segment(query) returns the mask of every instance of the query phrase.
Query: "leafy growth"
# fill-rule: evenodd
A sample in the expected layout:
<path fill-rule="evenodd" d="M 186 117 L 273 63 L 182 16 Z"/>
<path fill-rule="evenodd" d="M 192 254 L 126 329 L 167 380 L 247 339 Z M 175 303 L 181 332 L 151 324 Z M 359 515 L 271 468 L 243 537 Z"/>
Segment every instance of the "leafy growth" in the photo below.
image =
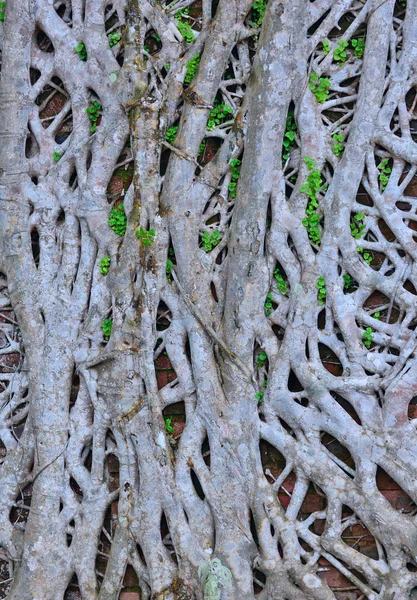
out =
<path fill-rule="evenodd" d="M 186 71 L 185 78 L 184 80 L 185 84 L 190 84 L 194 77 L 198 69 L 198 68 L 200 61 L 200 55 L 196 54 L 187 62 L 186 67 Z"/>
<path fill-rule="evenodd" d="M 344 138 L 345 137 L 340 134 L 336 133 L 332 136 L 332 138 L 335 142 L 335 143 L 332 148 L 333 153 L 337 156 L 338 156 L 344 151 L 344 147 L 343 142 L 344 142 Z"/>
<path fill-rule="evenodd" d="M 316 73 L 312 72 L 310 76 L 310 81 L 309 88 L 314 94 L 318 103 L 323 104 L 327 99 L 329 94 L 330 82 L 328 78 L 319 77 Z"/>
<path fill-rule="evenodd" d="M 156 234 L 154 229 L 149 229 L 147 232 L 141 225 L 140 227 L 135 233 L 136 236 L 144 247 L 148 247 L 152 245 L 155 240 L 155 236 Z"/>
<path fill-rule="evenodd" d="M 258 404 L 262 404 L 264 399 L 264 392 L 262 391 L 260 391 L 255 394 L 256 399 L 258 399 Z"/>
<path fill-rule="evenodd" d="M 329 40 L 328 41 L 327 39 L 322 42 L 323 48 L 323 53 L 326 57 L 330 52 L 331 50 L 331 46 Z"/>
<path fill-rule="evenodd" d="M 365 218 L 365 214 L 360 213 L 353 215 L 353 219 L 350 224 L 351 234 L 355 239 L 359 239 L 364 236 L 365 229 L 365 225 L 363 222 Z"/>
<path fill-rule="evenodd" d="M 272 294 L 270 293 L 268 293 L 265 301 L 264 306 L 266 316 L 270 316 L 272 309 Z"/>
<path fill-rule="evenodd" d="M 231 171 L 231 180 L 228 186 L 229 192 L 232 199 L 236 198 L 237 188 L 237 182 L 240 174 L 241 166 L 241 161 L 238 159 L 233 159 L 230 163 Z"/>
<path fill-rule="evenodd" d="M 173 433 L 174 429 L 171 423 L 172 423 L 172 419 L 171 417 L 167 417 L 166 419 L 165 417 L 165 426 L 166 432 L 170 435 Z"/>
<path fill-rule="evenodd" d="M 113 321 L 109 318 L 107 318 L 103 320 L 101 324 L 101 328 L 103 332 L 104 338 L 105 340 L 109 340 L 111 334 Z"/>
<path fill-rule="evenodd" d="M 297 130 L 297 126 L 295 122 L 293 113 L 289 113 L 286 120 L 286 129 L 284 134 L 283 143 L 284 150 L 282 155 L 283 163 L 289 158 L 291 148 L 296 145 L 295 136 Z"/>
<path fill-rule="evenodd" d="M 120 206 L 113 207 L 110 213 L 108 223 L 115 233 L 120 236 L 124 236 L 126 231 L 127 222 L 127 218 L 125 214 L 123 204 L 118 205 Z"/>
<path fill-rule="evenodd" d="M 379 177 L 379 179 L 381 183 L 381 190 L 384 191 L 389 180 L 389 176 L 387 176 L 391 173 L 391 169 L 388 165 L 390 159 L 386 158 L 381 161 L 377 167 L 380 172 Z"/>
<path fill-rule="evenodd" d="M 256 368 L 263 368 L 266 364 L 268 357 L 266 352 L 262 350 L 255 360 L 256 366 Z"/>
<path fill-rule="evenodd" d="M 346 274 L 342 276 L 344 281 L 344 289 L 348 289 L 350 288 L 352 284 L 352 280 L 350 275 L 348 274 Z"/>
<path fill-rule="evenodd" d="M 92 125 L 90 129 L 90 130 L 93 134 L 96 131 L 97 127 L 97 122 L 100 115 L 100 112 L 102 108 L 101 104 L 96 100 L 94 100 L 91 106 L 86 109 L 86 111 L 89 117 L 90 121 Z"/>
<path fill-rule="evenodd" d="M 177 125 L 175 126 L 169 127 L 166 132 L 166 141 L 171 144 L 173 143 L 178 132 L 179 126 Z"/>
<path fill-rule="evenodd" d="M 279 269 L 277 267 L 274 271 L 274 278 L 276 279 L 277 283 L 277 288 L 279 292 L 283 295 L 287 295 L 287 283 L 284 278 Z"/>
<path fill-rule="evenodd" d="M 339 63 L 342 64 L 346 61 L 347 56 L 346 49 L 349 43 L 345 40 L 340 40 L 338 45 L 334 51 L 334 56 L 333 54 L 334 61 Z"/>
<path fill-rule="evenodd" d="M 372 343 L 373 339 L 373 330 L 371 327 L 367 327 L 363 333 L 362 338 L 363 343 L 365 347 L 369 349 Z"/>
<path fill-rule="evenodd" d="M 316 286 L 317 290 L 318 288 L 318 293 L 319 305 L 324 305 L 324 302 L 326 298 L 326 285 L 324 277 L 320 276 L 317 281 Z"/>
<path fill-rule="evenodd" d="M 0 22 L 4 22 L 5 18 L 6 2 L 4 1 L 0 1 Z"/>
<path fill-rule="evenodd" d="M 261 26 L 263 20 L 267 5 L 268 0 L 255 0 L 253 4 L 251 9 L 252 11 L 252 17 L 254 21 L 254 24 L 258 26 L 258 27 Z"/>
<path fill-rule="evenodd" d="M 233 112 L 232 108 L 225 104 L 216 104 L 212 109 L 209 116 L 207 126 L 207 130 L 211 131 L 228 119 L 230 115 L 233 116 Z"/>
<path fill-rule="evenodd" d="M 191 43 L 195 39 L 195 35 L 189 23 L 184 19 L 189 13 L 189 9 L 186 8 L 178 11 L 175 15 L 176 22 L 177 28 L 186 41 L 186 42 Z"/>
<path fill-rule="evenodd" d="M 202 244 L 204 249 L 207 253 L 211 251 L 212 249 L 218 245 L 222 238 L 218 230 L 214 230 L 209 233 L 210 232 L 204 232 L 202 236 Z"/>
<path fill-rule="evenodd" d="M 309 239 L 314 243 L 319 245 L 321 240 L 321 233 L 319 224 L 320 220 L 320 216 L 316 212 L 319 206 L 317 194 L 327 189 L 326 184 L 322 184 L 322 178 L 319 170 L 315 168 L 315 162 L 309 157 L 305 157 L 304 160 L 307 165 L 309 172 L 306 183 L 300 187 L 300 192 L 305 193 L 309 199 L 305 212 L 306 216 L 302 221 L 302 223 L 307 229 Z"/>
<path fill-rule="evenodd" d="M 357 250 L 360 253 L 367 264 L 370 265 L 373 259 L 373 254 L 365 250 L 361 247 L 358 247 Z"/>
<path fill-rule="evenodd" d="M 358 58 L 362 58 L 364 54 L 365 48 L 365 41 L 363 37 L 359 38 L 353 38 L 350 42 L 351 45 L 354 49 L 354 55 L 358 57 Z"/>
<path fill-rule="evenodd" d="M 166 268 L 166 273 L 168 281 L 171 282 L 171 273 L 173 266 L 173 262 L 169 259 L 167 259 Z"/>
<path fill-rule="evenodd" d="M 110 262 L 111 260 L 109 255 L 108 255 L 104 257 L 99 261 L 99 269 L 101 274 L 103 275 L 107 275 L 109 271 L 110 267 Z"/>
<path fill-rule="evenodd" d="M 53 152 L 53 158 L 56 163 L 60 160 L 63 154 L 64 153 L 58 152 Z"/>
<path fill-rule="evenodd" d="M 109 43 L 109 44 L 111 48 L 117 45 L 121 39 L 121 34 L 118 32 L 113 32 L 108 35 Z"/>
<path fill-rule="evenodd" d="M 86 60 L 87 62 L 87 53 L 85 45 L 82 41 L 81 43 L 76 46 L 75 49 L 81 61 L 85 62 Z"/>

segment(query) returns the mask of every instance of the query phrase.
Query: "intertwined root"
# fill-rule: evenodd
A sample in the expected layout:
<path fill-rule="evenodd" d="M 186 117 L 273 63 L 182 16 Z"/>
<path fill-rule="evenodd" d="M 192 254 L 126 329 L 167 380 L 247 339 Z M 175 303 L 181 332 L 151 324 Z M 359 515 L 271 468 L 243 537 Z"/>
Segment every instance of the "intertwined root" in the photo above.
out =
<path fill-rule="evenodd" d="M 415 351 L 417 277 L 416 268 L 416 43 L 417 1 L 326 0 L 277 0 L 163 1 L 7 0 L 2 54 L 0 191 L 0 597 L 16 600 L 112 600 L 128 589 L 146 599 L 267 600 L 354 598 L 406 600 L 417 590 L 416 453 L 414 418 L 417 374 Z"/>

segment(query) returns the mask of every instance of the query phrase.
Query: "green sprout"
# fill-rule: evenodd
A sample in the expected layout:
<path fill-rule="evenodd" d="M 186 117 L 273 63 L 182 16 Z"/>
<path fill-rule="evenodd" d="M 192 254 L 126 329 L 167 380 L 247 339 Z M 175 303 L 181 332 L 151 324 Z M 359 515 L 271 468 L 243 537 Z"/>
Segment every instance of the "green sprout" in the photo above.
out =
<path fill-rule="evenodd" d="M 283 145 L 284 149 L 282 155 L 283 163 L 289 158 L 291 149 L 296 143 L 295 138 L 297 130 L 297 126 L 295 122 L 293 113 L 289 113 L 286 120 L 286 128 L 283 139 Z"/>
<path fill-rule="evenodd" d="M 331 46 L 329 40 L 328 41 L 327 39 L 322 42 L 323 48 L 323 53 L 326 57 L 330 52 L 331 50 Z"/>
<path fill-rule="evenodd" d="M 386 158 L 381 161 L 377 167 L 380 172 L 379 177 L 379 179 L 381 183 L 381 191 L 384 191 L 389 180 L 388 176 L 391 172 L 391 168 L 388 166 L 389 160 L 390 159 Z"/>
<path fill-rule="evenodd" d="M 229 192 L 232 199 L 236 198 L 237 188 L 237 182 L 240 174 L 241 166 L 241 161 L 238 159 L 232 159 L 230 163 L 231 171 L 231 180 L 228 186 Z"/>
<path fill-rule="evenodd" d="M 155 240 L 155 236 L 156 234 L 154 229 L 150 229 L 147 231 L 140 226 L 139 231 L 138 229 L 135 233 L 136 237 L 140 240 L 141 244 L 145 247 L 148 247 L 152 245 Z"/>
<path fill-rule="evenodd" d="M 369 349 L 372 343 L 373 339 L 373 330 L 371 327 L 367 327 L 363 333 L 362 338 L 363 343 L 365 347 Z"/>
<path fill-rule="evenodd" d="M 217 126 L 221 124 L 225 121 L 229 119 L 230 116 L 233 116 L 233 112 L 232 108 L 225 104 L 216 104 L 212 109 L 209 116 L 207 124 L 207 130 L 210 131 L 214 130 Z"/>
<path fill-rule="evenodd" d="M 56 163 L 59 162 L 59 161 L 63 155 L 63 153 L 59 152 L 53 152 L 53 159 Z"/>
<path fill-rule="evenodd" d="M 107 318 L 103 320 L 101 324 L 101 328 L 103 332 L 104 338 L 105 340 L 109 340 L 111 334 L 113 321 L 109 318 Z"/>
<path fill-rule="evenodd" d="M 90 129 L 90 132 L 94 133 L 96 131 L 97 127 L 97 122 L 100 115 L 100 112 L 102 108 L 101 104 L 97 101 L 95 100 L 90 107 L 87 108 L 86 111 L 88 114 L 90 121 L 92 125 Z"/>
<path fill-rule="evenodd" d="M 110 48 L 111 48 L 117 45 L 121 39 L 121 34 L 118 32 L 113 32 L 108 35 L 108 37 Z"/>
<path fill-rule="evenodd" d="M 109 271 L 110 267 L 110 264 L 111 260 L 109 255 L 108 255 L 104 257 L 99 261 L 99 269 L 101 274 L 103 275 L 107 275 Z"/>
<path fill-rule="evenodd" d="M 255 360 L 256 366 L 256 368 L 263 368 L 266 364 L 266 362 L 268 358 L 267 353 L 263 350 L 262 350 Z"/>
<path fill-rule="evenodd" d="M 316 73 L 312 72 L 310 78 L 309 88 L 314 94 L 318 103 L 323 104 L 327 100 L 329 93 L 330 83 L 330 79 L 326 78 L 319 77 Z"/>
<path fill-rule="evenodd" d="M 253 21 L 256 26 L 260 27 L 262 23 L 266 9 L 268 0 L 255 0 L 251 8 Z"/>
<path fill-rule="evenodd" d="M 195 39 L 195 35 L 191 27 L 188 22 L 183 20 L 184 16 L 189 15 L 189 9 L 186 8 L 179 11 L 175 14 L 176 24 L 178 30 L 186 41 L 186 42 L 191 43 Z"/>
<path fill-rule="evenodd" d="M 348 289 L 350 288 L 352 284 L 352 280 L 350 275 L 348 274 L 344 274 L 342 277 L 344 281 L 344 289 Z"/>
<path fill-rule="evenodd" d="M 184 82 L 186 84 L 190 84 L 194 77 L 198 69 L 198 68 L 200 61 L 200 57 L 197 53 L 187 62 L 186 67 L 186 72 Z"/>
<path fill-rule="evenodd" d="M 358 58 L 362 58 L 364 54 L 365 48 L 365 41 L 363 37 L 359 38 L 354 38 L 350 41 L 350 45 L 354 48 L 354 55 L 358 57 Z"/>
<path fill-rule="evenodd" d="M 264 306 L 266 316 L 270 316 L 272 309 L 272 294 L 270 293 L 268 293 L 265 301 Z"/>
<path fill-rule="evenodd" d="M 75 49 L 75 50 L 79 57 L 81 61 L 85 62 L 86 60 L 87 62 L 87 53 L 86 48 L 83 42 L 82 42 L 76 46 Z"/>
<path fill-rule="evenodd" d="M 4 1 L 0 1 L 0 22 L 4 22 L 5 18 L 6 2 Z"/>
<path fill-rule="evenodd" d="M 165 417 L 165 426 L 166 432 L 171 436 L 174 430 L 173 426 L 171 425 L 172 421 L 172 419 L 171 417 L 167 417 L 166 419 Z"/>
<path fill-rule="evenodd" d="M 334 55 L 333 57 L 335 62 L 342 64 L 346 61 L 347 56 L 346 49 L 348 45 L 348 42 L 344 40 L 340 40 L 338 45 L 334 51 Z"/>
<path fill-rule="evenodd" d="M 320 276 L 317 281 L 316 286 L 316 287 L 318 291 L 318 295 L 319 305 L 324 305 L 326 298 L 326 293 L 327 293 L 325 280 L 324 277 Z"/>
<path fill-rule="evenodd" d="M 279 292 L 283 295 L 287 295 L 287 283 L 284 278 L 279 269 L 277 267 L 274 271 L 274 278 L 276 279 L 277 283 L 277 288 Z"/>
<path fill-rule="evenodd" d="M 201 239 L 204 250 L 208 253 L 209 252 L 215 247 L 219 244 L 222 238 L 218 230 L 214 230 L 211 232 L 204 232 Z"/>
<path fill-rule="evenodd" d="M 302 223 L 307 229 L 309 239 L 315 244 L 319 245 L 321 240 L 320 221 L 320 217 L 317 212 L 319 205 L 317 194 L 327 189 L 326 184 L 322 184 L 322 178 L 319 170 L 315 166 L 314 161 L 309 157 L 305 157 L 304 161 L 307 165 L 309 172 L 306 182 L 304 185 L 300 187 L 300 192 L 305 193 L 309 199 L 305 212 L 306 216 L 302 221 Z"/>
<path fill-rule="evenodd" d="M 126 231 L 127 222 L 127 218 L 125 214 L 123 204 L 118 205 L 120 206 L 113 207 L 110 213 L 108 223 L 115 233 L 120 236 L 124 236 Z"/>
<path fill-rule="evenodd" d="M 365 250 L 361 247 L 358 247 L 357 249 L 358 253 L 360 253 L 367 264 L 370 265 L 373 259 L 373 254 Z"/>
<path fill-rule="evenodd" d="M 360 213 L 353 215 L 353 219 L 350 224 L 351 234 L 355 239 L 359 239 L 362 238 L 365 232 L 365 225 L 363 222 L 365 218 L 365 214 Z"/>
<path fill-rule="evenodd" d="M 344 138 L 345 137 L 340 134 L 337 133 L 333 134 L 332 138 L 335 142 L 335 143 L 332 148 L 333 153 L 337 156 L 339 156 L 344 151 L 344 147 L 343 142 L 344 142 Z"/>
<path fill-rule="evenodd" d="M 264 399 L 264 392 L 262 391 L 260 391 L 255 394 L 255 398 L 258 400 L 258 404 L 262 404 Z"/>

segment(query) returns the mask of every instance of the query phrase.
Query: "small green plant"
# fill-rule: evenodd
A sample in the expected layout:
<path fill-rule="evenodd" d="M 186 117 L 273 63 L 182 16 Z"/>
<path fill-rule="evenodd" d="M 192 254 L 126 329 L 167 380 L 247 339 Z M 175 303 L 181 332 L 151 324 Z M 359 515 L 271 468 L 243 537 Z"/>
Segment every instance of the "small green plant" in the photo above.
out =
<path fill-rule="evenodd" d="M 99 261 L 99 267 L 100 273 L 104 276 L 108 274 L 110 268 L 110 264 L 111 260 L 109 255 L 108 255 L 104 257 Z"/>
<path fill-rule="evenodd" d="M 108 37 L 110 48 L 111 48 L 117 45 L 121 39 L 121 34 L 118 32 L 113 32 L 108 35 Z"/>
<path fill-rule="evenodd" d="M 102 107 L 100 103 L 96 100 L 94 100 L 91 106 L 86 109 L 86 111 L 89 117 L 90 121 L 92 125 L 90 129 L 90 132 L 94 133 L 96 131 L 97 127 L 97 122 L 100 115 L 100 111 L 102 110 Z"/>
<path fill-rule="evenodd" d="M 338 46 L 335 48 L 333 57 L 335 62 L 342 64 L 346 61 L 347 56 L 346 49 L 349 43 L 345 40 L 340 40 Z"/>
<path fill-rule="evenodd" d="M 53 158 L 56 163 L 59 162 L 59 161 L 63 155 L 63 153 L 59 152 L 53 152 Z"/>
<path fill-rule="evenodd" d="M 136 236 L 144 247 L 148 247 L 152 245 L 155 240 L 155 237 L 156 233 L 154 229 L 150 229 L 147 231 L 140 226 L 140 227 L 135 233 Z"/>
<path fill-rule="evenodd" d="M 321 276 L 317 279 L 316 287 L 318 291 L 318 295 L 319 305 L 324 305 L 324 302 L 326 298 L 326 286 L 325 279 Z"/>
<path fill-rule="evenodd" d="M 327 78 L 319 77 L 316 73 L 312 72 L 310 78 L 309 88 L 314 94 L 318 103 L 323 104 L 327 99 L 329 94 L 330 84 L 330 80 Z"/>
<path fill-rule="evenodd" d="M 186 67 L 186 72 L 184 82 L 186 84 L 190 84 L 194 77 L 198 69 L 198 68 L 200 61 L 200 57 L 197 53 L 187 62 Z"/>
<path fill-rule="evenodd" d="M 209 116 L 207 124 L 207 130 L 211 131 L 215 129 L 219 125 L 223 123 L 224 121 L 228 120 L 230 116 L 233 116 L 233 112 L 232 108 L 225 104 L 216 104 L 212 109 Z"/>
<path fill-rule="evenodd" d="M 103 332 L 104 338 L 105 340 L 109 340 L 111 334 L 113 321 L 109 318 L 107 318 L 103 320 L 101 324 L 101 328 Z"/>
<path fill-rule="evenodd" d="M 354 216 L 350 224 L 351 234 L 356 240 L 362 238 L 365 232 L 365 225 L 363 222 L 365 218 L 365 214 L 360 213 L 352 215 Z"/>
<path fill-rule="evenodd" d="M 381 191 L 384 191 L 389 180 L 389 176 L 387 176 L 391 173 L 391 169 L 388 165 L 390 159 L 386 158 L 381 161 L 377 167 L 380 172 L 379 176 L 379 180 L 381 183 Z"/>
<path fill-rule="evenodd" d="M 215 247 L 218 245 L 222 238 L 218 230 L 214 230 L 210 232 L 204 232 L 201 239 L 204 250 L 208 253 Z"/>
<path fill-rule="evenodd" d="M 168 72 L 169 71 L 171 67 L 171 63 L 167 62 L 169 63 L 165 63 L 164 65 L 164 69 Z"/>
<path fill-rule="evenodd" d="M 126 231 L 127 222 L 127 218 L 125 214 L 123 204 L 118 205 L 120 206 L 113 207 L 110 213 L 108 223 L 115 233 L 120 236 L 124 236 Z"/>
<path fill-rule="evenodd" d="M 340 134 L 337 133 L 333 134 L 332 138 L 335 142 L 332 148 L 333 153 L 337 156 L 339 156 L 344 151 L 344 147 L 343 142 L 344 142 L 344 138 L 345 137 Z"/>
<path fill-rule="evenodd" d="M 260 391 L 255 394 L 255 398 L 258 400 L 258 404 L 262 404 L 264 399 L 264 392 L 262 391 Z"/>
<path fill-rule="evenodd" d="M 331 46 L 329 40 L 328 41 L 327 39 L 322 42 L 323 49 L 323 53 L 326 57 L 330 52 L 331 50 Z"/>
<path fill-rule="evenodd" d="M 379 319 L 381 315 L 382 314 L 378 311 L 376 312 L 371 316 L 375 319 L 378 320 L 379 320 Z"/>
<path fill-rule="evenodd" d="M 266 364 L 268 357 L 266 352 L 262 350 L 255 360 L 256 366 L 256 368 L 263 368 Z"/>
<path fill-rule="evenodd" d="M 352 280 L 350 275 L 348 274 L 346 274 L 342 276 L 344 281 L 344 289 L 348 289 L 350 288 L 352 284 Z"/>
<path fill-rule="evenodd" d="M 373 330 L 371 327 L 367 327 L 363 333 L 362 338 L 363 343 L 365 347 L 369 349 L 372 343 L 373 339 Z"/>
<path fill-rule="evenodd" d="M 76 46 L 75 49 L 75 50 L 79 57 L 82 62 L 83 60 L 83 62 L 87 61 L 87 51 L 85 46 L 83 42 L 82 42 Z"/>
<path fill-rule="evenodd" d="M 270 293 L 268 293 L 265 301 L 264 306 L 266 316 L 270 316 L 272 309 L 273 305 L 272 304 L 272 294 Z"/>
<path fill-rule="evenodd" d="M 354 50 L 354 55 L 358 57 L 358 58 L 362 58 L 364 54 L 365 48 L 365 41 L 363 37 L 359 38 L 353 38 L 350 42 L 350 44 Z"/>
<path fill-rule="evenodd" d="M 277 288 L 279 292 L 283 295 L 287 295 L 287 283 L 284 278 L 279 269 L 277 267 L 274 271 L 274 278 L 276 279 L 277 283 Z"/>
<path fill-rule="evenodd" d="M 302 224 L 307 228 L 308 235 L 310 240 L 317 245 L 319 245 L 321 240 L 320 221 L 320 217 L 317 212 L 319 205 L 317 194 L 327 189 L 326 184 L 322 184 L 322 178 L 319 170 L 315 166 L 314 161 L 309 157 L 305 157 L 304 161 L 307 165 L 309 172 L 306 182 L 303 186 L 300 187 L 300 192 L 305 193 L 309 199 L 306 209 L 306 217 L 302 220 Z"/>
<path fill-rule="evenodd" d="M 174 429 L 171 423 L 172 423 L 172 419 L 171 417 L 167 417 L 166 419 L 165 417 L 165 426 L 166 432 L 171 436 L 174 431 Z"/>
<path fill-rule="evenodd" d="M 166 268 L 166 273 L 168 281 L 169 282 L 171 282 L 171 273 L 173 266 L 173 262 L 169 259 L 167 259 Z"/>
<path fill-rule="evenodd" d="M 255 25 L 259 27 L 261 26 L 263 20 L 267 5 L 268 0 L 255 0 L 251 8 L 252 12 L 252 17 Z"/>
<path fill-rule="evenodd" d="M 360 253 L 367 264 L 370 265 L 373 259 L 373 254 L 365 250 L 361 247 L 358 247 L 357 250 Z"/>
<path fill-rule="evenodd" d="M 286 129 L 284 134 L 283 143 L 284 150 L 282 155 L 283 163 L 289 158 L 291 148 L 296 145 L 295 136 L 297 130 L 297 126 L 295 122 L 293 113 L 289 113 L 286 120 Z"/>
<path fill-rule="evenodd" d="M 5 18 L 6 2 L 4 1 L 0 1 L 0 22 L 4 22 Z"/>
<path fill-rule="evenodd" d="M 189 9 L 186 8 L 178 11 L 175 15 L 176 22 L 177 28 L 186 41 L 186 42 L 191 43 L 195 39 L 195 35 L 191 27 L 188 22 L 184 19 L 189 13 Z"/>
<path fill-rule="evenodd" d="M 229 192 L 232 199 L 236 198 L 237 188 L 237 182 L 240 174 L 241 166 L 241 161 L 238 159 L 233 159 L 230 163 L 231 171 L 231 180 L 228 186 Z"/>
<path fill-rule="evenodd" d="M 179 126 L 177 125 L 175 126 L 169 127 L 166 132 L 166 140 L 168 143 L 173 144 L 174 141 L 178 132 L 178 130 Z"/>

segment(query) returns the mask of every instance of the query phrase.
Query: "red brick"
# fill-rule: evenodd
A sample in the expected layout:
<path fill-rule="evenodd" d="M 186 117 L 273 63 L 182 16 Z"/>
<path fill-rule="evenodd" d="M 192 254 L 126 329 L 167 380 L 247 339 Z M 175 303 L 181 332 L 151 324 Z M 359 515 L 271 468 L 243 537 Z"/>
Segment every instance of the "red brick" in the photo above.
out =
<path fill-rule="evenodd" d="M 340 588 L 351 587 L 352 583 L 339 571 L 334 567 L 330 566 L 328 571 L 320 571 L 318 574 L 322 579 L 326 581 L 331 588 Z"/>
<path fill-rule="evenodd" d="M 126 591 L 122 591 L 119 597 L 119 600 L 140 600 L 140 596 L 139 592 Z"/>

